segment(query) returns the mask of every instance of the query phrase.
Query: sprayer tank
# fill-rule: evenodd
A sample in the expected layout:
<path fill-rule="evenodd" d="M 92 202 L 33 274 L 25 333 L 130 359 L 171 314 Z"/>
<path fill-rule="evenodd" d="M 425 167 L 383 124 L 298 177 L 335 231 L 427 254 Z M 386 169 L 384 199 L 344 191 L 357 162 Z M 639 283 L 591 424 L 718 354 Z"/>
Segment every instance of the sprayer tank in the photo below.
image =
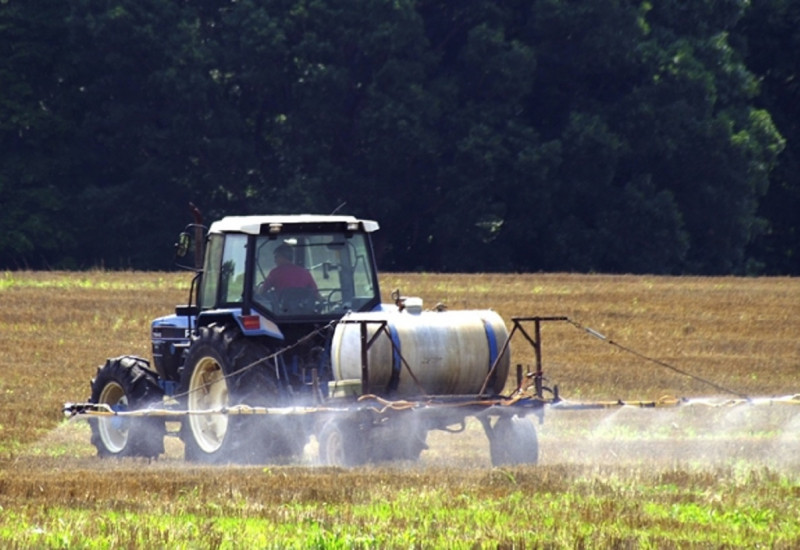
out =
<path fill-rule="evenodd" d="M 431 395 L 479 394 L 493 363 L 498 363 L 485 391 L 499 393 L 503 391 L 509 368 L 510 349 L 497 360 L 509 336 L 502 318 L 492 310 L 467 310 L 448 312 L 425 311 L 415 314 L 404 311 L 389 311 L 349 314 L 336 327 L 332 345 L 332 364 L 335 382 L 362 380 L 361 333 L 360 322 L 366 322 L 368 341 L 385 322 L 386 332 L 377 336 L 368 351 L 368 388 L 360 388 L 363 393 L 388 394 L 399 396 L 418 395 L 424 393 Z M 407 372 L 410 367 L 413 377 Z"/>

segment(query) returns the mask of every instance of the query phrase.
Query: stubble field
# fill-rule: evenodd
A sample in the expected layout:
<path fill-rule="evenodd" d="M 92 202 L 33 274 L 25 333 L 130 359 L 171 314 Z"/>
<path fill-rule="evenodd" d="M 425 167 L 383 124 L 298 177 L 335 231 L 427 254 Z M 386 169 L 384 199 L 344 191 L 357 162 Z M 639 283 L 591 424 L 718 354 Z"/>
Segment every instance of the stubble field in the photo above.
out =
<path fill-rule="evenodd" d="M 432 434 L 420 462 L 347 470 L 315 466 L 313 441 L 300 464 L 291 466 L 205 467 L 183 463 L 181 442 L 170 438 L 166 455 L 154 462 L 102 460 L 94 456 L 86 423 L 62 418 L 61 404 L 88 398 L 89 380 L 105 358 L 132 353 L 149 358 L 149 322 L 187 300 L 189 277 L 186 273 L 14 272 L 0 274 L 0 544 L 10 548 L 398 548 L 431 547 L 462 548 L 673 548 L 796 547 L 800 545 L 800 407 L 773 400 L 715 406 L 736 395 L 779 397 L 800 393 L 800 281 L 790 278 L 709 278 L 551 274 L 493 275 L 385 274 L 381 281 L 385 301 L 394 287 L 423 298 L 427 307 L 443 301 L 451 309 L 494 308 L 510 323 L 512 316 L 568 316 L 574 323 L 549 323 L 543 327 L 543 355 L 548 384 L 558 384 L 563 397 L 574 400 L 658 400 L 664 396 L 689 398 L 681 407 L 656 409 L 622 408 L 576 412 L 548 410 L 539 431 L 541 455 L 538 467 L 492 468 L 483 431 L 471 423 L 464 434 Z M 513 364 L 533 365 L 533 352 L 522 338 L 512 340 Z M 606 341 L 592 336 L 584 327 L 605 335 Z"/>

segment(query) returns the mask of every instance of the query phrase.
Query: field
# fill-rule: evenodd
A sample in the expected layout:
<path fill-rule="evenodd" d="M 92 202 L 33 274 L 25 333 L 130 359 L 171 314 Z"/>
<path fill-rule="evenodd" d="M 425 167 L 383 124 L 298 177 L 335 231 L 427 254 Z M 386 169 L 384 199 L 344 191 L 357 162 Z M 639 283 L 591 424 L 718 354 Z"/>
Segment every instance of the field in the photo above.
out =
<path fill-rule="evenodd" d="M 313 441 L 300 464 L 289 466 L 203 467 L 182 462 L 182 443 L 169 437 L 166 455 L 154 462 L 96 459 L 86 422 L 64 420 L 61 404 L 88 398 L 90 377 L 107 357 L 134 353 L 149 358 L 149 322 L 188 299 L 189 274 L 183 273 L 94 272 L 6 272 L 0 279 L 0 548 L 734 548 L 747 547 L 798 548 L 800 541 L 800 407 L 772 400 L 714 407 L 726 398 L 784 396 L 800 393 L 800 280 L 788 278 L 708 278 L 555 274 L 487 275 L 385 274 L 381 282 L 385 301 L 393 287 L 423 298 L 428 307 L 442 301 L 451 309 L 493 308 L 508 321 L 516 315 L 567 316 L 575 323 L 548 323 L 543 328 L 543 355 L 548 384 L 559 384 L 562 397 L 572 400 L 658 400 L 664 396 L 689 398 L 682 407 L 650 409 L 628 407 L 588 411 L 548 411 L 539 430 L 541 461 L 536 467 L 491 468 L 485 435 L 471 422 L 464 434 L 432 434 L 419 463 L 347 469 L 316 467 Z M 533 365 L 533 353 L 525 341 L 514 337 L 513 364 Z M 605 341 L 591 336 L 585 327 L 602 334 Z"/>

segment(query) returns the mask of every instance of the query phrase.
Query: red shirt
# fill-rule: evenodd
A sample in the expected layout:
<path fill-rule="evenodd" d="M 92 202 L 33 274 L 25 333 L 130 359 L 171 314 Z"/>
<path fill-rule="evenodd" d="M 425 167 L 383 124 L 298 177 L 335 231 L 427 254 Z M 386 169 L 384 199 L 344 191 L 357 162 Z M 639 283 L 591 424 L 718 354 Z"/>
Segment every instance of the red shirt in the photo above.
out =
<path fill-rule="evenodd" d="M 304 268 L 295 264 L 289 263 L 279 265 L 272 269 L 263 283 L 265 289 L 274 288 L 277 290 L 281 290 L 289 288 L 309 288 L 317 292 L 317 286 L 311 274 Z"/>

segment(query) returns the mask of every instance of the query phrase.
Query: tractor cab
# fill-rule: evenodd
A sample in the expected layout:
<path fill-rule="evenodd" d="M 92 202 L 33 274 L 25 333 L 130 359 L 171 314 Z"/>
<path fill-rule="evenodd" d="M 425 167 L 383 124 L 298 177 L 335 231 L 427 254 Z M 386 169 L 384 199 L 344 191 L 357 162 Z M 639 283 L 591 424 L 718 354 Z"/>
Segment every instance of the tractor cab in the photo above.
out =
<path fill-rule="evenodd" d="M 214 223 L 209 230 L 202 277 L 197 302 L 201 312 L 219 309 L 240 308 L 249 313 L 258 313 L 276 322 L 339 318 L 349 311 L 365 311 L 373 309 L 380 303 L 379 288 L 369 235 L 378 228 L 377 223 L 344 216 L 302 216 L 229 217 Z"/>
<path fill-rule="evenodd" d="M 176 253 L 185 266 L 199 271 L 193 287 L 191 305 L 178 307 L 175 314 L 155 320 L 152 326 L 152 340 L 155 366 L 165 379 L 176 379 L 182 360 L 182 351 L 199 328 L 214 323 L 235 323 L 245 337 L 263 337 L 287 345 L 319 326 L 338 319 L 350 312 L 371 311 L 380 308 L 380 293 L 370 234 L 378 229 L 378 222 L 347 216 L 292 215 L 226 217 L 213 223 L 207 231 L 196 225 L 189 226 L 180 236 Z"/>

